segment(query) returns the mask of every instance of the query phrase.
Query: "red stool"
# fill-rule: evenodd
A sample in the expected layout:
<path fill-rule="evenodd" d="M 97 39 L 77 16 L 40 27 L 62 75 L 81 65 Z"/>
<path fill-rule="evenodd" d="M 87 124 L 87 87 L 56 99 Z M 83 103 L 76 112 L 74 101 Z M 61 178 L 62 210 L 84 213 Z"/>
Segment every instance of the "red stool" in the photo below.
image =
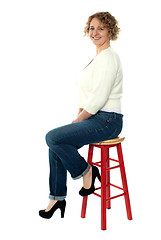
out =
<path fill-rule="evenodd" d="M 125 170 L 123 157 L 121 143 L 124 139 L 125 138 L 117 138 L 113 139 L 89 145 L 88 158 L 87 162 L 91 165 L 96 165 L 96 166 L 101 168 L 101 187 L 95 189 L 97 190 L 101 189 L 101 195 L 100 195 L 95 191 L 93 194 L 97 196 L 101 197 L 101 230 L 106 230 L 106 208 L 109 209 L 111 208 L 111 199 L 118 198 L 116 197 L 124 196 L 126 208 L 127 216 L 128 220 L 132 220 L 132 215 L 129 196 L 127 183 Z M 122 187 L 117 186 L 111 183 L 110 182 L 110 170 L 114 169 L 116 168 L 120 168 L 121 177 L 122 181 Z M 93 152 L 94 147 L 100 148 L 101 150 L 101 161 L 97 162 L 92 162 Z M 118 160 L 110 158 L 109 155 L 109 149 L 113 147 L 117 147 Z M 81 213 L 81 217 L 85 219 L 87 202 L 88 197 L 83 197 L 82 208 Z M 122 193 L 118 195 L 111 197 L 110 190 L 111 186 L 116 188 L 122 191 Z M 120 164 L 116 165 L 118 166 L 110 167 L 110 160 Z"/>

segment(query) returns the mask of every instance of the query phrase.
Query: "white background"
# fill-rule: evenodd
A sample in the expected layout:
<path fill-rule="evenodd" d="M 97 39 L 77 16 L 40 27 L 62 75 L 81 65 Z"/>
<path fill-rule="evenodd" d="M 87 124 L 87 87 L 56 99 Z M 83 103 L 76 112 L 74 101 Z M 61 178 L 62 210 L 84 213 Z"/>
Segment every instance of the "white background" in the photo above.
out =
<path fill-rule="evenodd" d="M 160 32 L 160 13 L 159 0 L 148 1 L 142 0 L 129 1 L 125 0 L 101 0 L 97 1 L 85 0 L 78 1 L 70 0 L 66 1 L 32 0 L 0 0 L 0 111 L 1 115 L 0 134 L 0 217 L 2 221 L 0 234 L 2 235 L 1 239 L 44 239 L 69 238 L 73 239 L 90 237 L 92 239 L 139 239 L 149 237 L 160 239 L 160 216 L 161 212 L 160 203 L 160 125 L 160 43 L 161 39 Z M 45 134 L 51 129 L 71 122 L 76 116 L 77 108 L 76 101 L 77 95 L 75 82 L 80 70 L 90 61 L 95 54 L 95 48 L 89 40 L 83 37 L 83 29 L 88 16 L 98 11 L 109 11 L 118 19 L 121 30 L 120 36 L 116 42 L 111 42 L 111 46 L 118 52 L 122 61 L 124 73 L 124 93 L 122 101 L 122 109 L 124 116 L 124 128 L 122 133 L 126 138 L 123 148 L 133 215 L 133 221 L 127 221 L 123 198 L 112 200 L 112 209 L 107 211 L 107 231 L 100 231 L 100 199 L 90 195 L 86 219 L 80 219 L 81 199 L 78 192 L 82 185 L 82 180 L 73 181 L 68 174 L 68 194 L 65 218 L 61 220 L 59 211 L 49 220 L 44 220 L 38 216 L 39 209 L 45 208 L 48 202 L 48 176 L 49 172 L 48 159 L 48 149 L 45 142 Z M 88 148 L 84 147 L 81 151 L 86 158 Z"/>

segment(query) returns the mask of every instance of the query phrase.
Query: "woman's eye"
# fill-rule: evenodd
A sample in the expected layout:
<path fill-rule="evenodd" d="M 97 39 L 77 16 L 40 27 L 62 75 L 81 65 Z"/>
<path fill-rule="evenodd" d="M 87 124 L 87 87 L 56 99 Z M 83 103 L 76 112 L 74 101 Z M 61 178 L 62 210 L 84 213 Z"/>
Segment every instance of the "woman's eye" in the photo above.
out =
<path fill-rule="evenodd" d="M 94 29 L 94 27 L 90 27 L 89 30 L 93 31 Z M 101 31 L 105 29 L 101 28 L 98 28 L 98 30 L 102 30 Z"/>

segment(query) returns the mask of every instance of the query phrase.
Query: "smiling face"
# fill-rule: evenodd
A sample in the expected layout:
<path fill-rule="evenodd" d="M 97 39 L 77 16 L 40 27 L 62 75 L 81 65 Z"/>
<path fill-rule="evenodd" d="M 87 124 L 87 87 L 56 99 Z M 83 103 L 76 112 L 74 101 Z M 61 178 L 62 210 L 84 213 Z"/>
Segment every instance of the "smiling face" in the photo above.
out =
<path fill-rule="evenodd" d="M 105 28 L 102 22 L 97 18 L 93 18 L 90 23 L 89 32 L 89 36 L 92 41 L 96 46 L 98 48 L 102 48 L 104 49 L 110 46 L 110 35 L 107 28 Z"/>

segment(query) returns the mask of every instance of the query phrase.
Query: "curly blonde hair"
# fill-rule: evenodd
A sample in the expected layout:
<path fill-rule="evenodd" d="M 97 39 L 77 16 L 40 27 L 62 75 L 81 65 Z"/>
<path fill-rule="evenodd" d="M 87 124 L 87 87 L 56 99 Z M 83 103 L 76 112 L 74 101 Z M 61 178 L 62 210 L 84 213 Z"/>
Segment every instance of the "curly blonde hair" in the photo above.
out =
<path fill-rule="evenodd" d="M 118 26 L 118 21 L 114 18 L 116 17 L 112 16 L 109 12 L 98 12 L 94 14 L 90 16 L 89 16 L 88 20 L 84 29 L 84 36 L 88 35 L 90 26 L 90 24 L 93 18 L 97 18 L 98 19 L 103 23 L 104 27 L 108 28 L 108 30 L 111 36 L 111 40 L 116 40 L 118 37 L 119 31 L 120 33 L 120 28 Z"/>

